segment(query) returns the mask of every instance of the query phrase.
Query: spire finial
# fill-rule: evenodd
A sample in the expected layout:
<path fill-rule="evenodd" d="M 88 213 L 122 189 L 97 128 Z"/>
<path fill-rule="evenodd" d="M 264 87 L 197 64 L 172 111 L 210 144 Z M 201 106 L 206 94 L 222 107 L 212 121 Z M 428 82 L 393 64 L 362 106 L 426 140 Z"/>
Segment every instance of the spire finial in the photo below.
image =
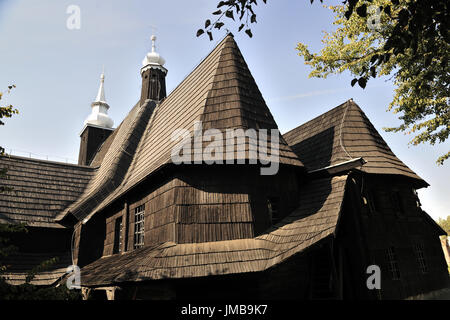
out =
<path fill-rule="evenodd" d="M 106 102 L 105 98 L 104 87 L 104 81 L 105 77 L 104 72 L 104 66 L 102 72 L 102 73 L 100 77 L 100 85 L 97 96 L 94 102 Z"/>
<path fill-rule="evenodd" d="M 155 52 L 156 47 L 155 43 L 157 38 L 156 37 L 154 34 L 151 36 L 152 46 L 152 52 Z"/>
<path fill-rule="evenodd" d="M 152 34 L 150 38 L 152 42 L 152 48 L 150 52 L 148 52 L 144 58 L 142 63 L 141 74 L 146 70 L 149 68 L 159 68 L 166 73 L 167 73 L 167 68 L 166 70 L 163 66 L 165 62 L 165 61 L 160 55 L 160 54 L 156 52 L 156 40 L 157 38 L 155 34 L 155 27 L 151 25 L 152 29 Z"/>
<path fill-rule="evenodd" d="M 104 72 L 104 65 L 102 71 L 100 78 L 100 84 L 97 95 L 95 101 L 91 104 L 92 108 L 91 113 L 87 119 L 85 120 L 85 124 L 89 124 L 99 126 L 105 128 L 112 128 L 114 123 L 107 113 L 109 106 L 106 102 L 104 90 L 104 81 L 105 77 Z"/>

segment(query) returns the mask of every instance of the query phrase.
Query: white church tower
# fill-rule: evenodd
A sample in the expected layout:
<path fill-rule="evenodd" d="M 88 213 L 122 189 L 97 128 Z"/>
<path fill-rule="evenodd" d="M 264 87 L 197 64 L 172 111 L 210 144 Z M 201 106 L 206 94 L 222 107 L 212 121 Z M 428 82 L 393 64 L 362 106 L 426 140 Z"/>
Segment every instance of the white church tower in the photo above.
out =
<path fill-rule="evenodd" d="M 98 149 L 101 145 L 112 132 L 114 123 L 108 114 L 109 105 L 106 102 L 104 90 L 104 81 L 105 77 L 103 72 L 100 78 L 100 86 L 95 100 L 91 105 L 91 113 L 84 122 L 84 126 L 81 132 L 80 137 L 81 139 L 78 164 L 83 165 L 90 165 Z"/>

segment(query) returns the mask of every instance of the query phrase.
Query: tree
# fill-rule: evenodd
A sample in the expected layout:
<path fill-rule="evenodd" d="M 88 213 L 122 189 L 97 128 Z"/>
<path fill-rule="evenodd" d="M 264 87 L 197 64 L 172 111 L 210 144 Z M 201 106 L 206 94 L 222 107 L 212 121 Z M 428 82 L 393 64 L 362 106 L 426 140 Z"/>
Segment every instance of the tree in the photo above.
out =
<path fill-rule="evenodd" d="M 351 83 L 353 87 L 356 83 L 364 89 L 371 77 L 392 75 L 396 86 L 394 98 L 388 109 L 400 114 L 399 119 L 404 122 L 399 126 L 392 128 L 384 128 L 388 131 L 403 132 L 417 135 L 410 141 L 414 145 L 425 143 L 435 144 L 444 142 L 450 134 L 449 90 L 450 20 L 447 0 L 344 0 L 343 5 L 330 7 L 335 13 L 334 24 L 338 26 L 336 32 L 325 34 L 324 40 L 325 46 L 318 54 L 311 54 L 302 42 L 297 47 L 299 54 L 305 58 L 305 62 L 313 68 L 310 77 L 325 77 L 333 73 L 351 72 L 355 77 Z M 231 0 L 218 2 L 218 10 L 212 13 L 219 17 L 213 23 L 208 19 L 205 23 L 205 27 L 197 31 L 197 36 L 207 33 L 212 41 L 212 32 L 223 27 L 223 17 L 235 20 L 235 14 L 239 17 L 240 25 L 238 31 L 245 30 L 249 37 L 253 36 L 249 25 L 256 22 L 256 16 L 253 9 L 257 4 L 257 0 Z M 450 151 L 436 160 L 440 164 L 450 157 Z"/>
<path fill-rule="evenodd" d="M 2 119 L 5 118 L 11 118 L 14 114 L 18 114 L 18 110 L 11 105 L 0 105 L 0 125 L 4 125 L 5 124 Z M 10 93 L 12 89 L 16 87 L 15 85 L 10 85 L 12 86 L 8 86 L 8 89 L 7 91 L 8 95 Z M 5 151 L 5 149 L 4 148 L 0 146 L 0 155 L 4 155 Z M 0 100 L 1 100 L 3 96 L 3 92 L 0 92 Z M 7 172 L 0 171 L 0 175 L 3 175 Z M 1 188 L 0 191 L 2 191 Z"/>
<path fill-rule="evenodd" d="M 21 225 L 12 225 L 0 224 L 0 272 L 4 271 L 7 268 L 1 263 L 3 258 L 4 258 L 17 250 L 15 246 L 9 243 L 9 239 L 8 235 L 18 232 L 26 232 L 25 226 Z M 0 105 L 0 125 L 4 125 L 3 118 L 11 118 L 13 114 L 17 114 L 18 110 L 11 105 L 5 105 L 7 106 Z M 0 168 L 0 181 L 4 181 L 7 177 L 7 168 Z M 3 185 L 0 185 L 0 193 L 5 192 L 11 192 L 12 189 Z M 8 87 L 7 93 L 9 94 L 14 87 L 15 89 L 15 84 Z M 4 155 L 5 149 L 0 146 L 0 156 Z M 3 96 L 3 92 L 0 92 L 0 101 Z"/>
<path fill-rule="evenodd" d="M 8 284 L 4 278 L 0 277 L 0 299 L 3 300 L 56 300 L 73 300 L 80 299 L 80 293 L 74 290 L 68 290 L 64 285 L 57 287 L 41 287 L 30 284 L 36 274 L 47 269 L 57 262 L 57 258 L 52 258 L 44 261 L 28 272 L 25 283 L 17 286 Z M 29 232 L 24 224 L 0 224 L 0 274 L 6 271 L 7 267 L 4 262 L 7 257 L 18 252 L 18 248 L 9 240 L 14 233 Z M 18 110 L 11 105 L 0 105 L 0 126 L 5 124 L 2 119 L 7 118 L 11 118 L 14 114 L 18 114 Z M 0 181 L 7 179 L 7 168 L 0 168 Z M 12 188 L 0 184 L 0 193 L 5 192 L 14 192 Z M 0 146 L 0 156 L 5 155 L 5 149 Z M 8 86 L 7 94 L 11 92 L 15 85 Z M 3 95 L 0 91 L 0 101 Z"/>
<path fill-rule="evenodd" d="M 345 16 L 346 10 L 345 6 L 329 6 L 335 13 L 334 24 L 339 27 L 332 33 L 325 33 L 323 40 L 324 46 L 320 53 L 311 54 L 304 43 L 299 43 L 297 49 L 307 65 L 311 66 L 312 70 L 310 77 L 326 78 L 330 74 L 348 71 L 356 77 L 352 82 L 352 86 L 357 83 L 364 88 L 369 77 L 377 77 L 391 75 L 395 86 L 394 98 L 387 109 L 400 114 L 399 118 L 403 123 L 397 127 L 383 129 L 387 131 L 402 132 L 415 135 L 410 143 L 414 145 L 427 142 L 433 145 L 437 142 L 442 143 L 448 138 L 450 131 L 449 89 L 450 79 L 448 64 L 450 60 L 450 43 L 439 33 L 435 33 L 436 37 L 432 39 L 420 37 L 413 48 L 404 48 L 402 53 L 392 54 L 398 49 L 388 44 L 391 35 L 397 26 L 387 14 L 379 14 L 376 26 L 370 24 L 366 18 L 358 15 L 352 15 L 348 20 Z M 450 151 L 437 159 L 437 163 L 442 164 L 450 155 Z M 390 1 L 384 0 L 374 0 L 373 4 L 377 6 L 384 6 Z M 390 15 L 401 15 L 402 8 L 400 5 L 396 10 L 391 11 Z M 387 57 L 384 62 L 380 63 L 380 57 Z M 402 0 L 401 4 L 406 4 L 410 1 Z"/>
<path fill-rule="evenodd" d="M 438 223 L 444 231 L 446 231 L 448 236 L 450 236 L 450 215 L 445 219 L 439 218 L 438 221 Z"/>

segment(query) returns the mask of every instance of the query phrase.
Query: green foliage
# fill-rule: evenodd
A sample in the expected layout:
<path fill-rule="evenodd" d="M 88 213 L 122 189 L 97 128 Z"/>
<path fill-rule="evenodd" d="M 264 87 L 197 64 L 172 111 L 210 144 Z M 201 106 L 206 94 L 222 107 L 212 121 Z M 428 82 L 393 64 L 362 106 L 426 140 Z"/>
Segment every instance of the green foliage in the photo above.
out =
<path fill-rule="evenodd" d="M 230 0 L 228 1 L 219 1 L 217 6 L 218 10 L 214 11 L 212 15 L 217 17 L 212 23 L 210 19 L 206 19 L 204 27 L 198 30 L 196 35 L 198 37 L 206 33 L 211 41 L 213 40 L 213 35 L 214 29 L 220 30 L 225 24 L 222 20 L 224 17 L 237 22 L 238 18 L 239 24 L 238 33 L 245 28 L 245 33 L 251 38 L 253 35 L 250 26 L 253 23 L 257 23 L 256 16 L 254 9 L 257 4 L 257 0 Z M 262 0 L 264 4 L 268 1 L 266 0 Z"/>
<path fill-rule="evenodd" d="M 446 231 L 448 236 L 450 236 L 450 215 L 445 219 L 439 218 L 437 223 L 439 224 L 444 231 Z"/>
<path fill-rule="evenodd" d="M 65 285 L 61 285 L 57 287 L 47 287 L 37 286 L 27 283 L 20 285 L 10 285 L 6 283 L 4 279 L 0 278 L 0 300 L 81 300 L 81 295 L 79 290 L 69 290 Z"/>
<path fill-rule="evenodd" d="M 16 109 L 11 105 L 5 105 L 7 106 L 0 105 L 0 125 L 4 125 L 5 124 L 3 120 L 1 119 L 7 118 L 11 118 L 13 114 L 18 114 L 18 110 Z M 4 180 L 8 178 L 7 173 L 7 168 L 1 168 L 0 166 L 0 181 Z M 7 192 L 12 191 L 12 188 L 5 186 L 0 184 L 0 193 L 3 192 Z M 7 93 L 9 94 L 14 87 L 15 89 L 15 85 L 12 85 L 8 87 Z M 0 156 L 4 155 L 5 151 L 5 149 L 4 148 L 0 146 Z M 3 92 L 0 92 L 0 100 L 1 100 L 3 96 Z"/>
<path fill-rule="evenodd" d="M 448 28 L 443 30 L 442 24 L 449 24 L 441 18 L 448 15 L 446 4 L 442 1 L 422 1 L 402 0 L 398 1 L 374 0 L 369 3 L 379 8 L 389 8 L 380 13 L 377 28 L 369 24 L 370 18 L 364 10 L 357 11 L 358 14 L 348 15 L 349 5 L 328 6 L 335 14 L 334 24 L 338 27 L 333 33 L 325 33 L 322 40 L 323 46 L 319 53 L 311 53 L 305 44 L 299 43 L 297 47 L 299 54 L 312 69 L 309 77 L 325 78 L 329 75 L 348 71 L 357 77 L 351 82 L 352 86 L 358 83 L 363 89 L 371 77 L 391 76 L 396 87 L 393 99 L 388 108 L 398 115 L 403 124 L 392 128 L 383 128 L 387 131 L 415 134 L 410 143 L 414 145 L 425 143 L 435 144 L 444 142 L 450 134 L 450 119 L 449 96 L 450 72 L 449 74 L 450 46 L 448 36 Z M 450 152 L 438 158 L 436 163 L 441 164 L 450 156 Z M 417 27 L 418 19 L 423 19 Z"/>
<path fill-rule="evenodd" d="M 0 125 L 4 125 L 5 124 L 2 119 L 7 118 L 11 118 L 13 114 L 18 114 L 18 110 L 16 109 L 11 105 L 0 105 Z M 10 92 L 14 87 L 15 89 L 15 85 L 12 85 L 8 87 L 7 93 L 11 93 Z M 3 155 L 5 151 L 3 147 L 0 146 L 0 155 Z M 0 92 L 0 100 L 1 100 L 3 96 L 3 92 Z M 2 174 L 0 171 L 0 178 L 2 177 L 1 174 Z"/>
<path fill-rule="evenodd" d="M 1 275 L 8 269 L 4 262 L 7 256 L 18 253 L 18 249 L 10 240 L 11 235 L 15 233 L 24 233 L 28 232 L 24 224 L 0 224 L 0 296 L 0 300 L 77 300 L 81 299 L 80 291 L 74 290 L 69 290 L 66 286 L 62 285 L 55 287 L 43 287 L 30 284 L 36 274 L 46 270 L 56 263 L 58 259 L 54 258 L 44 261 L 28 272 L 24 284 L 20 285 L 9 285 Z M 14 114 L 18 114 L 18 110 L 11 105 L 0 105 L 0 125 L 5 125 L 3 118 L 11 118 Z M 0 181 L 7 179 L 7 168 L 0 168 Z M 12 188 L 0 185 L 0 193 L 12 191 Z M 9 93 L 16 85 L 12 85 L 8 87 L 7 93 Z M 5 150 L 0 145 L 0 156 L 4 154 Z M 3 92 L 0 92 L 0 101 L 3 96 Z"/>
<path fill-rule="evenodd" d="M 5 258 L 9 255 L 16 253 L 18 249 L 14 244 L 10 244 L 10 235 L 14 233 L 27 232 L 27 230 L 23 224 L 12 225 L 4 224 L 0 224 L 0 273 L 6 270 L 6 266 L 3 262 Z"/>
<path fill-rule="evenodd" d="M 58 258 L 52 258 L 41 263 L 28 272 L 24 284 L 18 285 L 9 285 L 1 275 L 1 274 L 7 271 L 7 265 L 5 265 L 4 260 L 7 256 L 18 253 L 18 248 L 10 243 L 11 234 L 28 232 L 24 224 L 19 224 L 15 225 L 9 224 L 0 224 L 0 296 L 0 300 L 79 300 L 81 297 L 79 290 L 70 290 L 63 284 L 57 287 L 48 287 L 32 285 L 31 283 L 35 276 L 37 274 L 48 269 L 58 262 Z"/>
<path fill-rule="evenodd" d="M 356 77 L 350 82 L 353 87 L 357 82 L 360 87 L 365 88 L 369 80 L 378 76 L 392 75 L 396 86 L 394 98 L 388 109 L 400 114 L 399 119 L 404 122 L 398 127 L 385 128 L 386 131 L 401 132 L 415 135 L 409 143 L 416 145 L 423 143 L 435 144 L 444 142 L 450 133 L 449 89 L 450 75 L 449 71 L 450 39 L 450 18 L 447 0 L 344 0 L 341 6 L 330 7 L 337 14 L 334 24 L 338 26 L 338 30 L 331 34 L 326 33 L 323 41 L 324 47 L 319 54 L 310 54 L 306 45 L 299 43 L 297 48 L 300 54 L 313 69 L 310 76 L 315 77 L 325 77 L 331 73 L 340 73 L 348 70 Z M 197 31 L 197 37 L 205 33 L 213 40 L 213 32 L 230 22 L 240 24 L 238 32 L 245 29 L 247 36 L 252 37 L 250 25 L 257 22 L 254 8 L 257 4 L 257 0 L 231 0 L 219 2 L 213 15 L 219 17 L 213 22 L 206 20 L 205 27 Z M 441 164 L 450 157 L 450 151 L 437 159 L 437 163 Z"/>

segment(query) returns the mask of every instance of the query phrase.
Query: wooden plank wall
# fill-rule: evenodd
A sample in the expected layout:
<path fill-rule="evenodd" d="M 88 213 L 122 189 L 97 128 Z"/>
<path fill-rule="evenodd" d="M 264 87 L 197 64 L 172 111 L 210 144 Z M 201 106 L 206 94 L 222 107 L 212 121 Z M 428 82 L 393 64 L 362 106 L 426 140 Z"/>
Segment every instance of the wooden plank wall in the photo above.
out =
<path fill-rule="evenodd" d="M 147 183 L 132 192 L 129 196 L 95 217 L 96 223 L 105 225 L 89 228 L 93 230 L 103 229 L 104 234 L 102 256 L 113 255 L 115 220 L 122 216 L 124 241 L 122 252 L 134 250 L 134 218 L 135 207 L 145 204 L 145 246 L 153 246 L 164 242 L 193 243 L 248 238 L 252 238 L 271 227 L 267 205 L 268 197 L 279 197 L 279 211 L 282 218 L 298 207 L 298 183 L 295 173 L 289 168 L 280 168 L 279 174 L 274 176 L 261 176 L 258 168 L 239 167 L 235 166 L 217 168 L 213 166 L 199 166 L 181 170 L 171 178 L 167 178 L 156 186 Z M 93 236 L 85 232 L 84 237 Z"/>
<path fill-rule="evenodd" d="M 413 184 L 406 179 L 390 177 L 388 181 L 386 178 L 365 175 L 363 193 L 371 193 L 378 209 L 374 212 L 370 210 L 369 206 L 361 203 L 361 216 L 363 228 L 367 241 L 371 258 L 374 263 L 380 266 L 382 275 L 381 299 L 393 299 L 404 298 L 425 292 L 442 288 L 447 284 L 449 279 L 447 270 L 445 266 L 436 228 L 429 222 L 421 208 L 417 204 L 418 198 L 413 192 Z M 387 249 L 391 246 L 395 248 L 400 272 L 400 280 L 393 280 L 389 271 L 387 255 Z M 414 245 L 421 242 L 424 246 L 425 258 L 428 269 L 426 273 L 421 273 Z M 404 213 L 399 213 L 391 198 L 394 191 L 399 193 Z"/>

